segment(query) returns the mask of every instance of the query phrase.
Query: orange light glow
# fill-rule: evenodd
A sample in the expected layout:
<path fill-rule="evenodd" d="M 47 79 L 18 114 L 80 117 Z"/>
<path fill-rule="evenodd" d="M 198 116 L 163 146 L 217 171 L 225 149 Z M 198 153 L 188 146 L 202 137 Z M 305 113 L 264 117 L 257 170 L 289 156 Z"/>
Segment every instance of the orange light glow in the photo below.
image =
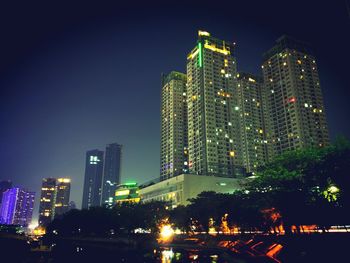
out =
<path fill-rule="evenodd" d="M 169 223 L 168 219 L 164 219 L 160 224 L 158 227 L 159 229 L 159 236 L 157 240 L 160 243 L 170 243 L 173 239 L 173 237 L 175 233 L 174 229 L 173 229 L 171 224 Z"/>
<path fill-rule="evenodd" d="M 228 226 L 228 214 L 226 213 L 221 219 L 221 227 L 220 225 L 221 231 L 225 234 L 230 234 L 230 232 L 231 232 L 229 227 Z"/>
<path fill-rule="evenodd" d="M 281 262 L 277 260 L 276 257 L 281 250 L 282 250 L 283 246 L 281 244 L 275 243 L 268 248 L 269 249 L 267 253 L 265 254 L 269 257 L 273 259 L 277 262 Z"/>
<path fill-rule="evenodd" d="M 34 234 L 32 235 L 38 236 L 42 236 L 46 234 L 46 229 L 42 227 L 35 227 L 37 228 L 33 229 L 32 233 Z"/>

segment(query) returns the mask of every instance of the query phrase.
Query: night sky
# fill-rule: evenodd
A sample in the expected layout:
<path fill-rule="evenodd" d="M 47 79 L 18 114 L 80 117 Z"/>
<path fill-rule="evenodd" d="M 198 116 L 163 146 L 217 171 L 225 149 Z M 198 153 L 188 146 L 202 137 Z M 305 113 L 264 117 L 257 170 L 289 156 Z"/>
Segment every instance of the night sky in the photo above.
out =
<path fill-rule="evenodd" d="M 122 172 L 122 181 L 131 180 L 142 182 L 159 176 L 160 122 L 160 75 L 173 70 L 185 72 L 186 55 L 194 47 L 198 29 L 209 31 L 215 37 L 235 42 L 238 70 L 260 74 L 262 54 L 274 45 L 275 40 L 284 33 L 312 44 L 317 60 L 330 131 L 332 139 L 341 134 L 350 138 L 349 109 L 350 91 L 350 18 L 345 1 L 247 1 L 189 1 L 159 2 L 143 1 L 141 5 L 133 1 L 125 1 L 133 4 L 123 4 L 99 1 L 92 3 L 85 1 L 24 1 L 0 6 L 1 33 L 0 52 L 0 124 L 0 179 L 10 179 L 15 184 L 37 192 L 37 207 L 40 194 L 41 179 L 45 177 L 72 177 L 71 199 L 81 206 L 85 152 L 96 148 L 104 150 L 106 144 L 116 142 L 124 145 Z"/>

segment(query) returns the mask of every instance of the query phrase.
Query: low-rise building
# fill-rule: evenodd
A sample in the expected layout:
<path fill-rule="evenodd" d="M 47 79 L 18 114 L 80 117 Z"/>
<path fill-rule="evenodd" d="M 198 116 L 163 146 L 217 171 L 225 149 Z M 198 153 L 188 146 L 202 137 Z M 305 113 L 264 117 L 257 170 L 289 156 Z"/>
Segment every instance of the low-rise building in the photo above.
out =
<path fill-rule="evenodd" d="M 142 202 L 159 201 L 165 201 L 171 203 L 172 209 L 180 205 L 189 205 L 189 199 L 197 197 L 198 194 L 205 191 L 213 191 L 219 193 L 232 193 L 241 189 L 246 179 L 230 178 L 225 177 L 207 176 L 188 174 L 183 174 L 170 178 L 169 179 L 141 186 L 139 192 Z"/>
<path fill-rule="evenodd" d="M 136 203 L 140 202 L 139 188 L 137 184 L 138 183 L 131 182 L 129 183 L 122 184 L 117 186 L 115 193 L 115 202 L 116 204 L 120 204 L 126 202 L 132 203 Z"/>

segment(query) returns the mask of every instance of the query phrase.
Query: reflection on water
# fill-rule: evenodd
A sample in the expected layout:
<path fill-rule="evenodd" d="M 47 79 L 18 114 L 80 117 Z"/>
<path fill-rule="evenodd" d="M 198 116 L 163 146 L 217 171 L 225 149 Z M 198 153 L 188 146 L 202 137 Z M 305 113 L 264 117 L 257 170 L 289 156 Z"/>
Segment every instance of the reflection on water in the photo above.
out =
<path fill-rule="evenodd" d="M 161 251 L 161 262 L 164 263 L 171 263 L 174 256 L 174 253 L 172 249 L 163 249 L 165 250 Z"/>
<path fill-rule="evenodd" d="M 182 249 L 170 247 L 162 247 L 154 250 L 155 258 L 155 262 L 167 263 L 180 262 L 189 262 L 198 263 L 205 262 L 210 263 L 229 262 L 223 257 L 225 256 L 218 254 L 220 253 L 205 250 L 189 249 Z"/>
<path fill-rule="evenodd" d="M 244 258 L 244 260 L 236 254 L 224 249 L 191 247 L 191 245 L 176 245 L 147 248 L 142 247 L 136 248 L 123 248 L 115 246 L 99 245 L 93 245 L 95 246 L 81 244 L 77 245 L 62 242 L 54 247 L 50 253 L 42 254 L 45 260 L 40 262 L 60 262 L 68 263 L 71 262 L 99 262 L 146 263 L 206 263 L 247 262 Z M 29 262 L 39 262 L 37 261 L 33 260 Z M 35 254 L 32 255 L 34 258 Z"/>

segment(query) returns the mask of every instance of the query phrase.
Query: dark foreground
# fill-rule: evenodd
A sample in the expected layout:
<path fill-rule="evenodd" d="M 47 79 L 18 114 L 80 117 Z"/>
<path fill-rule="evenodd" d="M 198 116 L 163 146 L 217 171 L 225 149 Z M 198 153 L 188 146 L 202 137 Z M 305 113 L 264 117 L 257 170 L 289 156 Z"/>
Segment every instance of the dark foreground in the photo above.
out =
<path fill-rule="evenodd" d="M 188 238 L 184 237 L 179 237 L 170 244 L 158 244 L 149 236 L 136 236 L 110 239 L 102 238 L 76 238 L 56 239 L 48 246 L 49 250 L 42 249 L 45 247 L 37 247 L 34 241 L 30 245 L 24 237 L 4 235 L 0 237 L 1 262 L 18 262 L 22 263 L 41 262 L 65 262 L 126 262 L 135 263 L 142 262 L 149 263 L 160 262 L 164 263 L 177 262 L 235 262 L 239 263 L 264 262 L 347 262 L 349 257 L 350 247 L 350 233 L 328 233 L 324 234 L 318 234 L 283 236 L 220 236 L 214 237 L 205 235 Z"/>

